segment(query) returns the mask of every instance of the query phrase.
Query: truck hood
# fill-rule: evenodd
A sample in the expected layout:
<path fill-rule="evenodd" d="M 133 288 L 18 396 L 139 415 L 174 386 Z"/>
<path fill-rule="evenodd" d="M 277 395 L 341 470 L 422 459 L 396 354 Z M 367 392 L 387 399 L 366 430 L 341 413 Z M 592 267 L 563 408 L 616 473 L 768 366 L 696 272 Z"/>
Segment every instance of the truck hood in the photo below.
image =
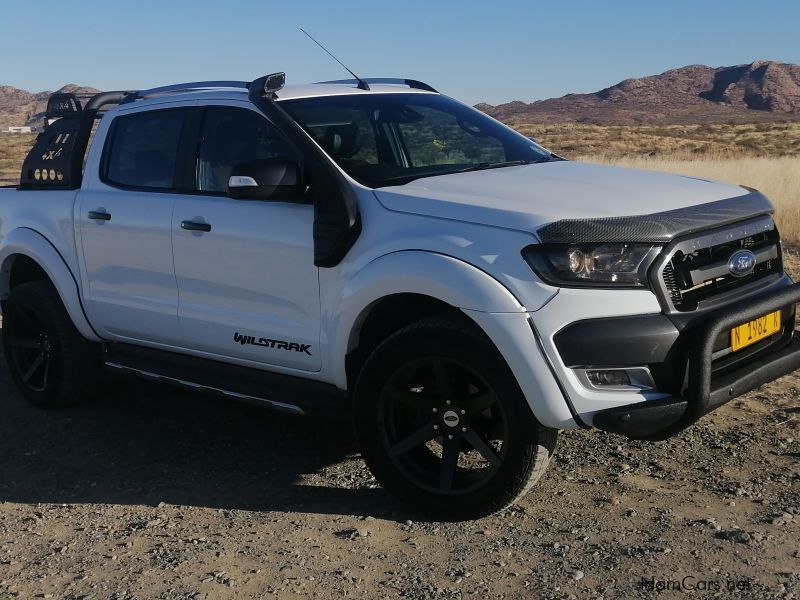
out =
<path fill-rule="evenodd" d="M 446 175 L 420 179 L 405 185 L 376 189 L 375 193 L 381 204 L 389 210 L 532 232 L 545 224 L 564 219 L 578 219 L 642 215 L 684 208 L 748 194 L 748 190 L 734 185 L 663 173 L 568 161 L 553 162 Z"/>

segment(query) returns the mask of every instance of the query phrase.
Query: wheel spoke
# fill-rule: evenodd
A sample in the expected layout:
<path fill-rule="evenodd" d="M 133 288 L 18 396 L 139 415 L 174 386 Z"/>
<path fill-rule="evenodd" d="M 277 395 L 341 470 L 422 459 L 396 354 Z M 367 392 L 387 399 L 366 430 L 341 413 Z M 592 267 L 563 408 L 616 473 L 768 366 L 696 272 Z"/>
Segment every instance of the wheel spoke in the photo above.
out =
<path fill-rule="evenodd" d="M 469 416 L 473 416 L 478 415 L 488 408 L 495 404 L 496 400 L 494 393 L 490 391 L 488 391 L 478 394 L 467 400 L 466 404 Z"/>
<path fill-rule="evenodd" d="M 395 458 L 410 451 L 415 448 L 423 445 L 434 438 L 437 433 L 434 429 L 434 423 L 432 419 L 422 427 L 390 448 L 388 453 L 391 458 Z"/>
<path fill-rule="evenodd" d="M 50 369 L 51 360 L 48 357 L 45 361 L 44 370 L 42 378 L 42 389 L 46 389 L 48 384 L 48 380 Z"/>
<path fill-rule="evenodd" d="M 413 392 L 409 390 L 396 387 L 388 387 L 386 390 L 387 395 L 391 398 L 401 402 L 413 408 L 422 409 L 430 409 L 433 404 L 433 400 L 430 398 L 420 393 Z"/>
<path fill-rule="evenodd" d="M 39 341 L 36 339 L 27 339 L 11 338 L 10 343 L 11 347 L 15 348 L 24 349 L 39 349 Z"/>
<path fill-rule="evenodd" d="M 455 390 L 450 380 L 445 366 L 445 362 L 441 359 L 437 359 L 433 361 L 434 372 L 436 379 L 437 387 L 439 388 L 439 392 L 444 400 L 455 400 Z"/>
<path fill-rule="evenodd" d="M 36 358 L 23 376 L 23 382 L 28 383 L 31 378 L 42 365 L 46 362 L 45 356 L 43 354 L 39 354 Z"/>
<path fill-rule="evenodd" d="M 501 460 L 488 443 L 484 441 L 482 437 L 474 430 L 470 429 L 464 434 L 464 437 L 480 455 L 495 467 L 497 467 L 501 464 Z"/>
<path fill-rule="evenodd" d="M 454 440 L 448 440 L 443 443 L 442 459 L 440 475 L 440 491 L 446 493 L 452 489 L 453 481 L 457 467 L 460 453 L 460 441 L 456 439 Z"/>
<path fill-rule="evenodd" d="M 39 340 L 31 338 L 32 339 L 11 338 L 10 343 L 12 348 L 20 348 L 30 350 L 39 350 Z"/>

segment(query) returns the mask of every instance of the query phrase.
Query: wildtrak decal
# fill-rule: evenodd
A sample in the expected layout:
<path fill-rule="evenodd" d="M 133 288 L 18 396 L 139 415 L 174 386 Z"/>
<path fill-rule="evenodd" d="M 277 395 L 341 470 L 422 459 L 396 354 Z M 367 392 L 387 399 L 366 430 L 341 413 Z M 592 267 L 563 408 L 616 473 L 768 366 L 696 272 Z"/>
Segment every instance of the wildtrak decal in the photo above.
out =
<path fill-rule="evenodd" d="M 264 338 L 256 338 L 255 336 L 243 335 L 237 332 L 234 335 L 234 341 L 242 345 L 251 345 L 270 348 L 280 349 L 290 351 L 303 352 L 311 356 L 313 355 L 309 350 L 312 344 L 304 344 Z"/>

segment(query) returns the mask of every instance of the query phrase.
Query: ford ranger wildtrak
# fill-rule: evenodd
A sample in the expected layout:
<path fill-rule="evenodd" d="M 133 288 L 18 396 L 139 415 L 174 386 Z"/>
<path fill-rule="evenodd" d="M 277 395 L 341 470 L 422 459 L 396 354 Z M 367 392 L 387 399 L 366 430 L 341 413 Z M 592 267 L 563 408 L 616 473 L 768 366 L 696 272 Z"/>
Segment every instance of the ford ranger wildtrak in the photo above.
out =
<path fill-rule="evenodd" d="M 473 518 L 503 508 L 522 496 L 547 468 L 560 429 L 595 428 L 641 440 L 666 440 L 733 398 L 800 367 L 800 346 L 793 326 L 800 290 L 783 271 L 780 239 L 770 202 L 756 190 L 700 179 L 568 161 L 480 112 L 411 79 L 362 79 L 289 86 L 278 72 L 250 82 L 200 82 L 141 91 L 106 92 L 87 98 L 57 93 L 48 103 L 46 128 L 25 160 L 18 186 L 0 190 L 0 294 L 3 316 L 2 342 L 10 374 L 26 399 L 40 407 L 56 408 L 93 395 L 104 367 L 253 402 L 295 414 L 331 410 L 351 414 L 364 459 L 381 485 L 414 506 L 445 519 Z"/>

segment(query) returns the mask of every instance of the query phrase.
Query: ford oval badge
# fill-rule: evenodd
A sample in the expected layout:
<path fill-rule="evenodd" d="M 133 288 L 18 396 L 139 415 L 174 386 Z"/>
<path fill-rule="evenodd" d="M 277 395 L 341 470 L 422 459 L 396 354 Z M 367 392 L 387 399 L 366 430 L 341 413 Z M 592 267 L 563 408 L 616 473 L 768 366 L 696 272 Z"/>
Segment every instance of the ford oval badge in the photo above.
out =
<path fill-rule="evenodd" d="M 756 264 L 756 257 L 754 253 L 748 250 L 740 250 L 731 255 L 728 261 L 728 268 L 730 273 L 735 277 L 743 277 L 748 275 L 753 272 Z"/>

